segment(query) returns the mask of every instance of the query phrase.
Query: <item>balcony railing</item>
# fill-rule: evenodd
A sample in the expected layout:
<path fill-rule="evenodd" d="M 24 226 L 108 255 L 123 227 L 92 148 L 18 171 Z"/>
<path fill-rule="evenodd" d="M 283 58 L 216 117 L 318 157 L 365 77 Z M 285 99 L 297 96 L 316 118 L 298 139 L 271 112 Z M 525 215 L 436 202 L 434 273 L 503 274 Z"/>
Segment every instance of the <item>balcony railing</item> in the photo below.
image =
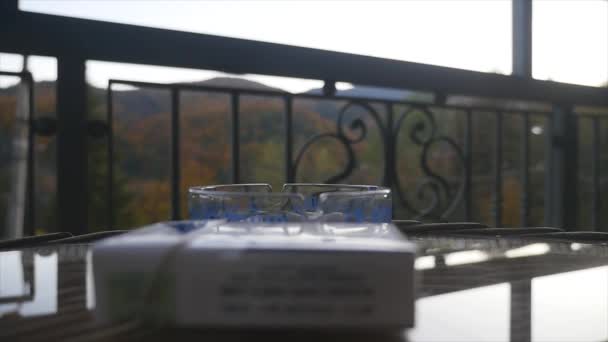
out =
<path fill-rule="evenodd" d="M 163 89 L 170 92 L 171 172 L 171 219 L 180 219 L 183 195 L 180 191 L 181 160 L 180 155 L 180 95 L 183 91 L 225 94 L 231 110 L 224 115 L 231 117 L 231 182 L 241 183 L 240 112 L 239 99 L 245 96 L 262 96 L 268 99 L 280 99 L 284 106 L 284 159 L 285 181 L 290 182 L 299 182 L 298 171 L 305 154 L 313 145 L 326 138 L 341 147 L 346 157 L 345 167 L 334 175 L 324 180 L 327 184 L 347 181 L 359 164 L 359 157 L 353 147 L 368 138 L 368 132 L 375 128 L 380 134 L 381 150 L 376 152 L 382 156 L 382 177 L 377 182 L 394 190 L 395 207 L 401 207 L 407 217 L 418 219 L 448 220 L 457 208 L 464 206 L 464 220 L 472 220 L 472 166 L 475 161 L 472 157 L 473 116 L 480 111 L 494 116 L 494 127 L 488 127 L 494 134 L 493 178 L 490 182 L 493 188 L 492 225 L 502 227 L 503 152 L 503 115 L 518 116 L 521 120 L 521 168 L 519 172 L 522 183 L 520 224 L 525 227 L 529 225 L 530 169 L 529 151 L 530 115 L 548 117 L 550 112 L 538 110 L 519 111 L 497 107 L 461 105 L 445 105 L 412 101 L 400 101 L 335 95 L 333 91 L 325 94 L 294 94 L 276 91 L 183 84 L 165 84 L 111 79 L 108 85 L 107 122 L 114 126 L 113 85 L 123 85 L 151 89 Z M 340 101 L 333 131 L 320 132 L 295 148 L 293 126 L 294 102 L 305 99 Z M 406 188 L 401 183 L 396 162 L 399 150 L 399 135 L 407 137 L 410 143 L 420 147 L 419 168 L 422 172 L 415 189 Z M 429 162 L 434 145 L 445 144 L 455 159 L 460 176 L 447 178 Z M 441 132 L 436 122 L 442 118 L 435 113 L 449 111 L 464 118 L 464 138 L 456 139 Z M 111 127 L 107 152 L 109 163 L 107 186 L 111 189 L 114 182 L 114 133 Z M 110 219 L 115 217 L 112 190 L 107 196 Z M 414 192 L 414 197 L 405 195 Z M 412 202 L 418 198 L 420 203 Z M 324 89 L 332 89 L 331 85 Z"/>
<path fill-rule="evenodd" d="M 520 166 L 518 170 L 522 190 L 520 196 L 519 225 L 530 225 L 531 170 L 530 151 L 531 117 L 542 117 L 547 122 L 544 167 L 544 215 L 546 224 L 575 229 L 579 214 L 590 215 L 593 227 L 599 229 L 601 208 L 600 174 L 601 144 L 600 125 L 604 118 L 599 113 L 608 106 L 608 89 L 534 80 L 527 77 L 491 74 L 341 53 L 237 39 L 22 12 L 15 7 L 0 14 L 0 52 L 56 56 L 58 65 L 57 96 L 57 179 L 58 227 L 78 233 L 87 230 L 87 137 L 91 124 L 87 116 L 85 66 L 86 60 L 96 60 L 214 70 L 237 74 L 250 73 L 323 80 L 325 91 L 321 94 L 292 94 L 287 92 L 181 84 L 165 84 L 118 80 L 110 81 L 107 94 L 108 158 L 107 194 L 109 226 L 113 225 L 115 215 L 112 191 L 114 183 L 113 85 L 118 84 L 165 89 L 171 93 L 171 218 L 180 218 L 181 199 L 180 186 L 180 96 L 183 91 L 226 93 L 230 101 L 231 137 L 232 182 L 241 182 L 240 113 L 239 99 L 245 96 L 261 96 L 278 99 L 284 103 L 284 169 L 286 182 L 297 181 L 304 153 L 322 140 L 328 140 L 342 148 L 346 157 L 346 167 L 325 181 L 344 182 L 360 164 L 354 147 L 369 138 L 370 129 L 379 132 L 382 175 L 378 182 L 395 189 L 395 206 L 404 215 L 421 219 L 446 220 L 459 207 L 467 221 L 473 218 L 472 192 L 473 166 L 480 161 L 473 158 L 473 119 L 481 112 L 493 116 L 493 124 L 485 129 L 490 131 L 494 152 L 491 157 L 493 172 L 490 182 L 492 189 L 492 225 L 500 226 L 504 224 L 503 200 L 504 118 L 517 117 L 520 123 Z M 303 99 L 334 100 L 341 103 L 333 130 L 319 133 L 297 147 L 294 141 L 294 103 Z M 577 213 L 578 175 L 578 124 L 586 119 L 592 126 L 591 177 L 588 183 L 592 190 L 590 213 Z M 433 102 L 405 101 L 341 96 L 334 93 L 336 82 L 430 92 L 435 95 Z M 404 137 L 421 150 L 418 163 L 422 176 L 414 188 L 406 188 L 400 179 L 396 159 Z M 542 103 L 544 107 L 507 107 L 495 104 L 481 105 L 477 102 L 459 105 L 445 100 L 460 95 Z M 457 160 L 457 176 L 446 177 L 430 163 L 431 151 L 440 144 Z M 445 111 L 461 117 L 464 124 L 462 137 L 453 137 L 437 128 Z M 594 106 L 598 114 L 577 114 L 576 106 Z"/>

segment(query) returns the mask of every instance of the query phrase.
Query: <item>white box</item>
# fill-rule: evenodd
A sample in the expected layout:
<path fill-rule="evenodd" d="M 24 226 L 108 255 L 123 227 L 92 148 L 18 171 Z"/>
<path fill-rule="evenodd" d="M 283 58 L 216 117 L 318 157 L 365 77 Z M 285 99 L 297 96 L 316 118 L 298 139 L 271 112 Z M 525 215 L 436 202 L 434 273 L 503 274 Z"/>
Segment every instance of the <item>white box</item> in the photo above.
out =
<path fill-rule="evenodd" d="M 102 240 L 94 246 L 92 256 L 95 294 L 96 300 L 95 308 L 96 316 L 103 321 L 108 321 L 128 319 L 143 312 L 141 308 L 145 306 L 144 313 L 153 314 L 155 319 L 172 319 L 172 317 L 164 317 L 164 310 L 147 310 L 151 305 L 162 308 L 166 304 L 173 302 L 173 294 L 165 293 L 157 298 L 154 303 L 146 302 L 145 292 L 152 282 L 158 282 L 157 278 L 162 277 L 163 272 L 160 268 L 170 252 L 202 229 L 224 221 L 216 220 L 214 221 L 193 221 L 165 222 L 143 227 L 122 235 Z"/>
<path fill-rule="evenodd" d="M 115 262 L 114 269 L 102 268 L 101 274 L 96 274 L 96 283 L 108 282 L 104 274 L 121 274 L 125 272 L 138 279 L 132 284 L 139 284 L 140 302 L 145 304 L 143 317 L 168 320 L 177 325 L 200 327 L 308 328 L 393 329 L 413 326 L 414 309 L 414 268 L 415 246 L 406 240 L 392 224 L 310 223 L 217 223 L 187 234 L 176 247 L 166 249 L 165 245 L 146 248 L 159 248 L 165 250 L 151 258 L 137 255 L 138 264 L 130 263 L 126 269 L 121 262 Z M 94 251 L 107 257 L 94 260 L 96 273 L 98 260 L 109 266 L 110 242 Z M 122 291 L 112 286 L 110 293 L 100 291 L 97 303 L 105 301 L 102 297 L 127 300 L 124 295 L 116 296 L 113 291 Z M 125 314 L 100 310 L 102 316 L 121 319 Z M 146 258 L 148 262 L 143 273 L 138 267 Z M 126 251 L 120 251 L 110 258 L 126 255 Z M 156 269 L 156 275 L 150 277 L 151 269 Z M 111 247 L 115 252 L 121 247 L 117 245 Z M 130 306 L 130 312 L 139 308 Z"/>

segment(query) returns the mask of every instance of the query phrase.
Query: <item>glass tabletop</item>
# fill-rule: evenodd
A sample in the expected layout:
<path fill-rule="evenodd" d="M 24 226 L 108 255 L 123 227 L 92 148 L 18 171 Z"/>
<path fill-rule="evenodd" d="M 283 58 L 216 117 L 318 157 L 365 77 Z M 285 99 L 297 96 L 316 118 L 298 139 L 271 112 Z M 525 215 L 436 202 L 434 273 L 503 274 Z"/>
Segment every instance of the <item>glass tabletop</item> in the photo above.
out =
<path fill-rule="evenodd" d="M 41 248 L 0 251 L 0 340 L 134 340 L 202 340 L 279 340 L 432 341 L 574 341 L 591 341 L 608 340 L 608 246 L 573 243 L 550 243 L 513 239 L 466 239 L 421 237 L 416 239 L 420 249 L 415 263 L 417 290 L 415 328 L 403 331 L 378 333 L 302 331 L 215 331 L 157 327 L 131 322 L 103 325 L 96 321 L 92 311 L 95 306 L 90 247 L 86 244 L 49 246 Z"/>

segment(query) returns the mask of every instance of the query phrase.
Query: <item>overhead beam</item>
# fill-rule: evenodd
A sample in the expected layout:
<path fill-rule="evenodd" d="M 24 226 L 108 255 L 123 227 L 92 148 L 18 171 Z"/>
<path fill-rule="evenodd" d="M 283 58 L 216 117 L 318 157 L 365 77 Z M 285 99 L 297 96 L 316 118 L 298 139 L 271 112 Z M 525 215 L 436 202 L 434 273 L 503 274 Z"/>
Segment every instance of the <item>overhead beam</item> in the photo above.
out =
<path fill-rule="evenodd" d="M 0 2 L 0 12 L 8 14 L 15 14 L 18 10 L 18 0 L 3 0 L 1 1 Z"/>
<path fill-rule="evenodd" d="M 17 16 L 0 16 L 0 51 L 57 56 L 78 54 L 88 60 L 96 60 L 224 71 L 237 74 L 248 73 L 323 80 L 328 79 L 358 84 L 436 92 L 454 95 L 466 95 L 550 102 L 559 101 L 584 105 L 601 106 L 608 105 L 608 88 L 582 86 L 489 73 L 478 72 L 388 59 L 225 37 L 88 20 L 19 11 Z"/>

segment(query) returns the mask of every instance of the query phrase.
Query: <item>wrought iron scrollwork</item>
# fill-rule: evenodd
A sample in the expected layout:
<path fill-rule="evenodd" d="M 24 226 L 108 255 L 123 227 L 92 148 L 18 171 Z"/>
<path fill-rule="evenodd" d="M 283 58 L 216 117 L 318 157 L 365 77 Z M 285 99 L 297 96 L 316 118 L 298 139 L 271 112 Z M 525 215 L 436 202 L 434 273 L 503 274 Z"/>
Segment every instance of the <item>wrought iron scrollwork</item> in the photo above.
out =
<path fill-rule="evenodd" d="M 325 183 L 338 183 L 343 181 L 350 176 L 359 163 L 353 149 L 353 145 L 360 143 L 367 137 L 367 125 L 361 117 L 353 118 L 348 124 L 345 119 L 350 108 L 357 107 L 364 109 L 364 112 L 369 114 L 380 130 L 384 133 L 385 128 L 377 111 L 368 103 L 356 101 L 351 101 L 346 104 L 340 109 L 336 123 L 336 133 L 322 133 L 315 136 L 308 140 L 300 149 L 295 159 L 293 166 L 293 174 L 296 179 L 298 168 L 305 153 L 313 144 L 323 139 L 333 139 L 340 143 L 346 151 L 347 157 L 347 162 L 345 167 L 340 173 L 325 180 Z M 356 134 L 354 137 L 348 135 L 347 129 Z"/>
<path fill-rule="evenodd" d="M 465 166 L 463 151 L 457 143 L 450 137 L 438 134 L 437 126 L 433 112 L 428 106 L 410 106 L 399 116 L 393 129 L 395 148 L 395 153 L 398 154 L 398 142 L 399 133 L 406 119 L 411 116 L 418 118 L 411 126 L 408 136 L 412 143 L 421 147 L 420 166 L 424 176 L 418 180 L 414 194 L 419 203 L 429 203 L 423 207 L 413 205 L 406 198 L 395 169 L 388 171 L 392 172 L 395 185 L 394 190 L 400 203 L 418 219 L 429 217 L 444 219 L 450 216 L 459 204 L 464 192 L 464 181 L 460 181 L 456 192 L 452 191 L 452 188 L 448 181 L 437 172 L 433 170 L 429 161 L 432 148 L 440 143 L 444 143 L 454 150 L 463 170 Z M 414 116 L 413 113 L 420 113 L 421 115 Z"/>
<path fill-rule="evenodd" d="M 315 136 L 305 143 L 298 153 L 293 166 L 294 179 L 297 175 L 297 171 L 305 152 L 315 143 L 320 140 L 327 138 L 336 140 L 344 147 L 347 154 L 347 165 L 340 173 L 327 179 L 324 183 L 339 183 L 348 177 L 356 167 L 356 157 L 350 142 L 347 138 L 339 134 L 331 133 L 324 133 Z"/>
<path fill-rule="evenodd" d="M 421 217 L 428 216 L 434 216 L 443 219 L 447 218 L 454 212 L 463 196 L 465 183 L 463 178 L 459 183 L 458 188 L 456 192 L 452 191 L 451 186 L 448 181 L 437 173 L 433 171 L 429 164 L 428 159 L 431 147 L 442 142 L 445 143 L 456 152 L 461 167 L 464 171 L 465 164 L 464 159 L 464 154 L 462 150 L 454 140 L 446 136 L 437 136 L 423 144 L 423 148 L 421 156 L 421 167 L 425 176 L 424 181 L 417 185 L 416 195 L 423 200 L 425 187 L 427 188 L 432 184 L 433 204 L 417 214 Z M 441 201 L 441 193 L 444 194 L 445 201 Z"/>
<path fill-rule="evenodd" d="M 392 187 L 396 198 L 402 206 L 416 218 L 424 218 L 431 217 L 441 219 L 446 218 L 454 212 L 463 197 L 465 184 L 463 180 L 458 181 L 459 185 L 455 191 L 449 181 L 434 170 L 430 161 L 431 151 L 436 145 L 445 144 L 454 151 L 463 171 L 465 167 L 465 158 L 462 148 L 450 137 L 439 134 L 434 114 L 427 105 L 410 105 L 393 121 L 393 107 L 389 105 L 389 119 L 383 121 L 377 111 L 369 103 L 361 101 L 350 101 L 340 109 L 336 122 L 336 131 L 318 134 L 307 141 L 300 149 L 293 164 L 294 178 L 304 155 L 312 145 L 323 139 L 334 139 L 345 149 L 347 160 L 346 166 L 338 174 L 327 179 L 325 183 L 340 183 L 350 176 L 358 165 L 358 161 L 353 146 L 365 140 L 368 134 L 368 127 L 369 121 L 364 120 L 363 114 L 369 116 L 379 130 L 382 137 L 385 160 L 385 174 L 384 185 Z M 404 123 L 409 117 L 415 120 L 409 127 L 408 136 L 410 141 L 421 148 L 420 167 L 424 176 L 419 179 L 413 193 L 418 202 L 423 203 L 415 205 L 408 200 L 398 176 L 396 161 L 398 153 L 398 138 Z M 352 108 L 358 108 L 363 110 L 360 115 L 349 118 L 348 114 Z"/>

